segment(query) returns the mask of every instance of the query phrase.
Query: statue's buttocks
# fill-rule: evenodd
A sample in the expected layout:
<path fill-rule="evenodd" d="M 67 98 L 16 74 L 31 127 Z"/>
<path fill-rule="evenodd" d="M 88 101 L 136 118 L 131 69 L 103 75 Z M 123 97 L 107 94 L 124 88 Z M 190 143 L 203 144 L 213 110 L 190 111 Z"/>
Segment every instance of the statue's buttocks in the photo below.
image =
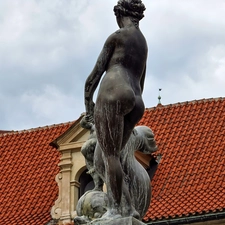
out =
<path fill-rule="evenodd" d="M 96 109 L 101 107 L 101 105 L 111 105 L 115 107 L 116 113 L 123 115 L 127 114 L 134 108 L 135 104 L 135 94 L 131 86 L 126 80 L 126 76 L 117 73 L 113 71 L 111 71 L 105 75 L 100 86 L 96 103 Z"/>

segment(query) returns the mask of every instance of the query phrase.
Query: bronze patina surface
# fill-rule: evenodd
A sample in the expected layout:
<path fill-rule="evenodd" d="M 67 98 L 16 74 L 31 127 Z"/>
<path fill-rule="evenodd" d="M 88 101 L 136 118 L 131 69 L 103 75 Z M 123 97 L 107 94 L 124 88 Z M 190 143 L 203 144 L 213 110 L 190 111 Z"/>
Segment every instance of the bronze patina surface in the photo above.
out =
<path fill-rule="evenodd" d="M 121 156 L 128 157 L 122 150 L 126 149 L 126 145 L 131 136 L 134 135 L 134 128 L 138 121 L 142 118 L 145 108 L 142 98 L 146 69 L 147 54 L 148 50 L 146 40 L 139 27 L 139 22 L 144 16 L 143 14 L 145 7 L 141 0 L 120 0 L 114 9 L 119 30 L 111 34 L 107 39 L 91 73 L 88 77 L 85 84 L 85 99 L 86 115 L 84 119 L 86 123 L 94 124 L 97 139 L 94 154 L 93 164 L 91 164 L 102 179 L 106 183 L 108 202 L 107 212 L 103 215 L 102 219 L 114 219 L 128 217 L 133 217 L 140 219 L 143 215 L 136 207 L 137 202 L 132 199 L 131 194 L 131 186 L 125 175 L 133 173 L 131 166 L 125 166 Z M 147 204 L 150 200 L 150 189 L 149 187 L 143 191 L 139 190 L 138 191 L 132 190 L 137 196 L 139 191 L 142 196 L 146 193 L 147 199 Z M 144 186 L 151 181 L 145 176 L 136 183 L 143 182 Z M 96 103 L 93 102 L 93 95 L 98 85 L 99 87 Z M 133 157 L 135 151 L 132 149 L 129 154 Z"/>

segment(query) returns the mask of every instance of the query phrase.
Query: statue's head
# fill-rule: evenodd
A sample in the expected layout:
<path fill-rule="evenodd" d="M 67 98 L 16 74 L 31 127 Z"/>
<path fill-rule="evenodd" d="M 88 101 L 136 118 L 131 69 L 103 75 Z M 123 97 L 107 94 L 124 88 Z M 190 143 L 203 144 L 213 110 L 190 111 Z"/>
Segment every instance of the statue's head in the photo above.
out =
<path fill-rule="evenodd" d="M 136 126 L 134 129 L 134 130 L 136 137 L 136 143 L 134 143 L 138 146 L 135 146 L 138 150 L 146 154 L 149 154 L 156 151 L 157 149 L 156 143 L 154 137 L 154 135 L 152 131 L 149 127 L 145 126 Z"/>
<path fill-rule="evenodd" d="M 114 6 L 114 12 L 116 16 L 116 17 L 120 17 L 125 16 L 130 17 L 138 22 L 144 17 L 144 15 L 143 13 L 145 10 L 146 9 L 144 4 L 143 4 L 141 0 L 119 0 L 116 6 Z"/>

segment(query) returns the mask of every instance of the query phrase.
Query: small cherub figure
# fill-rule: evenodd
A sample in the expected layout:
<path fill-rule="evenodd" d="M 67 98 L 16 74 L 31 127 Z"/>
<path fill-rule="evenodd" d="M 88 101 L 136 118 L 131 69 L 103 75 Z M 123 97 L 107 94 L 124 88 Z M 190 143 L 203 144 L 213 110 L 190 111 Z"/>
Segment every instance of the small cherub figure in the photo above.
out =
<path fill-rule="evenodd" d="M 83 128 L 90 130 L 90 135 L 88 139 L 83 145 L 81 149 L 81 153 L 84 155 L 87 169 L 88 169 L 88 171 L 87 173 L 91 175 L 93 179 L 95 187 L 94 188 L 95 191 L 103 191 L 103 186 L 104 182 L 103 181 L 100 177 L 95 170 L 94 165 L 94 161 L 93 163 L 94 158 L 94 154 L 97 141 L 96 133 L 95 131 L 95 127 L 92 120 L 85 116 L 84 116 L 81 121 L 80 124 Z"/>

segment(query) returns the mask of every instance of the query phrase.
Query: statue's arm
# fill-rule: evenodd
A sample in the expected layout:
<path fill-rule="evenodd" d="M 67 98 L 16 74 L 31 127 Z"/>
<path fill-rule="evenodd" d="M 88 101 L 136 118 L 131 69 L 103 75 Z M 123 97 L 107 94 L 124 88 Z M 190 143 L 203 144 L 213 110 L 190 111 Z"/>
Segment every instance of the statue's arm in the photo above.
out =
<path fill-rule="evenodd" d="M 111 58 L 114 48 L 114 44 L 113 35 L 111 35 L 106 41 L 102 50 L 93 69 L 91 73 L 88 77 L 85 84 L 85 105 L 87 116 L 89 116 L 93 117 L 94 107 L 93 96 L 96 89 L 102 76 L 106 70 L 107 68 L 107 66 Z"/>

